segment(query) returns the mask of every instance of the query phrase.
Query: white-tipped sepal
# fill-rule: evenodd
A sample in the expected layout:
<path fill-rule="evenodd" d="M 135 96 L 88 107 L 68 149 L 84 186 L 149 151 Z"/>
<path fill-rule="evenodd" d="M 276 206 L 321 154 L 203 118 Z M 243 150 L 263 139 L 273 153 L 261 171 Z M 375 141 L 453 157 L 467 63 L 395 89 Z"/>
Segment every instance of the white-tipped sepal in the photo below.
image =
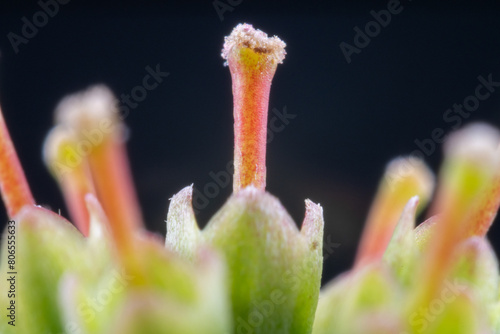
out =
<path fill-rule="evenodd" d="M 200 231 L 195 218 L 192 202 L 193 186 L 191 185 L 183 189 L 171 198 L 167 219 L 167 227 L 166 246 L 170 248 L 184 257 L 191 259 L 194 255 L 198 246 L 200 235 Z"/>

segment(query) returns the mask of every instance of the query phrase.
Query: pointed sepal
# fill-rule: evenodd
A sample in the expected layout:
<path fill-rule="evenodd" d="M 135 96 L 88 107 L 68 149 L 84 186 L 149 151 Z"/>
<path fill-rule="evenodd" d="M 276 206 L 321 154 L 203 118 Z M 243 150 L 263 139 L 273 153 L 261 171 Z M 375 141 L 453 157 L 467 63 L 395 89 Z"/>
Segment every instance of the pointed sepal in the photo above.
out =
<path fill-rule="evenodd" d="M 302 233 L 298 230 L 296 225 L 278 200 L 269 194 L 250 185 L 234 194 L 211 220 L 203 232 L 203 241 L 220 251 L 228 264 L 232 305 L 234 317 L 234 331 L 252 331 L 256 333 L 308 333 L 311 329 L 319 291 L 321 276 L 321 258 L 322 220 L 320 207 L 309 202 Z"/>
<path fill-rule="evenodd" d="M 167 223 L 166 247 L 168 247 L 185 258 L 192 259 L 199 245 L 200 239 L 200 230 L 197 224 L 192 205 L 193 186 L 191 185 L 183 189 L 171 198 L 166 224 Z"/>

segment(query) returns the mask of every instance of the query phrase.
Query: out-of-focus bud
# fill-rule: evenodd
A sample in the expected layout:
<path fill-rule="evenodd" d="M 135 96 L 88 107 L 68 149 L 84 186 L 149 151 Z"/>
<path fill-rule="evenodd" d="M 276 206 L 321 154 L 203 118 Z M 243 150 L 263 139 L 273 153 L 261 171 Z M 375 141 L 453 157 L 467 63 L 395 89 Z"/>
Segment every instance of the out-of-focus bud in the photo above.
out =
<path fill-rule="evenodd" d="M 374 202 L 371 207 L 358 250 L 355 267 L 359 268 L 370 263 L 376 262 L 381 260 L 386 249 L 403 210 L 408 201 L 415 196 L 419 196 L 420 200 L 420 210 L 426 205 L 432 194 L 434 187 L 434 178 L 433 174 L 425 164 L 420 159 L 400 157 L 390 162 L 387 166 L 383 180 L 379 186 Z"/>
<path fill-rule="evenodd" d="M 378 264 L 351 271 L 339 277 L 324 288 L 320 296 L 313 330 L 313 334 L 327 334 L 336 333 L 341 334 L 364 333 L 383 333 L 383 329 L 388 330 L 384 333 L 400 333 L 403 327 L 399 320 L 398 309 L 402 291 L 397 282 L 383 264 Z"/>
<path fill-rule="evenodd" d="M 229 333 L 231 326 L 231 316 L 225 266 L 220 257 L 208 249 L 201 248 L 193 258 L 194 263 L 187 262 L 166 250 L 153 239 L 143 239 L 141 259 L 149 275 L 149 281 L 138 287 L 134 275 L 112 264 L 99 276 L 91 279 L 80 276 L 68 275 L 64 277 L 60 286 L 60 302 L 64 312 L 65 323 L 79 329 L 84 333 L 137 333 L 141 332 L 183 334 L 205 333 L 210 334 Z"/>
<path fill-rule="evenodd" d="M 439 220 L 430 239 L 418 272 L 419 280 L 426 280 L 428 284 L 420 285 L 415 297 L 417 301 L 415 305 L 427 305 L 439 291 L 445 279 L 449 274 L 453 261 L 453 255 L 457 246 L 469 236 L 468 232 L 476 222 L 472 218 L 477 216 L 477 212 L 482 209 L 483 194 L 489 190 L 497 174 L 499 159 L 497 152 L 500 136 L 498 130 L 486 124 L 472 124 L 459 131 L 450 135 L 445 146 L 446 159 L 440 172 L 440 182 L 435 203 L 430 213 L 439 213 Z"/>
<path fill-rule="evenodd" d="M 90 193 L 95 194 L 94 186 L 87 159 L 79 154 L 79 138 L 76 132 L 70 127 L 60 125 L 53 128 L 45 140 L 43 150 L 43 157 L 45 163 L 58 183 L 62 191 L 73 222 L 85 237 L 89 235 L 89 216 L 84 199 L 86 194 Z"/>
<path fill-rule="evenodd" d="M 384 254 L 383 260 L 393 269 L 396 276 L 400 279 L 403 284 L 408 285 L 412 278 L 415 266 L 416 252 L 414 230 L 415 232 L 415 217 L 419 200 L 418 196 L 416 196 L 411 198 L 405 207 L 388 246 Z"/>
<path fill-rule="evenodd" d="M 7 300 L 7 293 L 0 294 L 0 302 L 6 306 L 10 299 L 15 301 L 16 326 L 7 325 L 7 321 L 2 321 L 0 327 L 2 333 L 64 333 L 63 321 L 58 303 L 58 288 L 59 280 L 66 271 L 71 271 L 80 274 L 93 265 L 98 266 L 99 261 L 85 257 L 85 240 L 73 225 L 58 215 L 43 208 L 25 206 L 13 219 L 15 229 L 8 228 L 4 234 L 2 245 L 0 270 L 4 273 L 11 272 L 12 282 L 2 279 L 0 283 L 0 288 L 5 291 L 13 290 L 14 295 Z M 15 241 L 15 257 L 8 249 L 8 235 Z M 9 262 L 9 255 L 16 260 Z M 15 284 L 12 290 L 10 283 Z"/>

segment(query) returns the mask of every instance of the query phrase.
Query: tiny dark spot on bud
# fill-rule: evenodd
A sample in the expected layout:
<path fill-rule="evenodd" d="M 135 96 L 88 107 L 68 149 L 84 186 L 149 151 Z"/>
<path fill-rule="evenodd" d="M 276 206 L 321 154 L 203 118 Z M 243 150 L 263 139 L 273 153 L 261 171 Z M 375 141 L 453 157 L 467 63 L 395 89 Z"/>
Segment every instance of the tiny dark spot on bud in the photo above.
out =
<path fill-rule="evenodd" d="M 265 53 L 270 53 L 271 51 L 269 49 L 258 47 L 257 47 L 253 49 L 255 52 L 260 53 L 267 54 Z"/>
<path fill-rule="evenodd" d="M 250 48 L 257 53 L 259 53 L 266 54 L 271 52 L 271 50 L 267 48 L 263 47 L 256 47 L 252 48 L 249 42 L 250 41 L 243 41 L 242 44 L 243 47 Z"/>
<path fill-rule="evenodd" d="M 318 247 L 318 243 L 317 241 L 313 241 L 311 245 L 311 250 L 313 250 L 313 251 L 317 249 Z"/>

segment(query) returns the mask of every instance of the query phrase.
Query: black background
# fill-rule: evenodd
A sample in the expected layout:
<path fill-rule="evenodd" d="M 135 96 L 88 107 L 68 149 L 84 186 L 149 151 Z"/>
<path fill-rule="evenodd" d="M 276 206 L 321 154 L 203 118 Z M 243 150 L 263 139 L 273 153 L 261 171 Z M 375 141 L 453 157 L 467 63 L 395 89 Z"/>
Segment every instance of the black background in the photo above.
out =
<path fill-rule="evenodd" d="M 479 74 L 500 81 L 500 9 L 494 1 L 448 1 L 437 4 L 415 0 L 402 1 L 403 10 L 347 64 L 339 46 L 341 42 L 353 44 L 355 26 L 362 28 L 373 19 L 369 11 L 386 9 L 388 1 L 368 2 L 335 1 L 263 2 L 243 0 L 220 18 L 211 1 L 180 1 L 103 4 L 91 1 L 71 0 L 32 38 L 15 53 L 7 37 L 9 31 L 20 35 L 24 16 L 30 20 L 42 8 L 34 1 L 0 6 L 0 99 L 6 120 L 37 202 L 67 215 L 61 195 L 41 160 L 41 143 L 53 123 L 52 112 L 60 98 L 95 83 L 106 83 L 117 95 L 130 93 L 133 87 L 141 84 L 148 65 L 170 73 L 169 77 L 130 113 L 125 120 L 130 129 L 129 151 L 138 193 L 149 229 L 164 235 L 168 199 L 183 187 L 192 183 L 201 190 L 212 181 L 209 173 L 223 171 L 233 155 L 232 104 L 230 75 L 220 56 L 223 39 L 237 23 L 248 22 L 272 35 L 279 35 L 287 44 L 287 58 L 278 68 L 271 91 L 270 106 L 297 116 L 268 144 L 268 191 L 277 196 L 297 222 L 303 221 L 305 197 L 322 204 L 326 222 L 325 237 L 340 245 L 325 263 L 325 281 L 351 265 L 364 220 L 386 163 L 392 158 L 418 149 L 414 141 L 430 137 L 433 129 L 442 128 L 448 134 L 453 124 L 443 121 L 445 111 L 474 93 Z M 481 120 L 500 126 L 500 89 L 476 109 L 466 121 Z M 196 217 L 203 226 L 233 191 L 230 186 L 222 189 Z M 436 172 L 442 157 L 440 144 L 425 158 Z M 491 242 L 500 251 L 500 228 L 496 225 L 490 233 Z"/>

